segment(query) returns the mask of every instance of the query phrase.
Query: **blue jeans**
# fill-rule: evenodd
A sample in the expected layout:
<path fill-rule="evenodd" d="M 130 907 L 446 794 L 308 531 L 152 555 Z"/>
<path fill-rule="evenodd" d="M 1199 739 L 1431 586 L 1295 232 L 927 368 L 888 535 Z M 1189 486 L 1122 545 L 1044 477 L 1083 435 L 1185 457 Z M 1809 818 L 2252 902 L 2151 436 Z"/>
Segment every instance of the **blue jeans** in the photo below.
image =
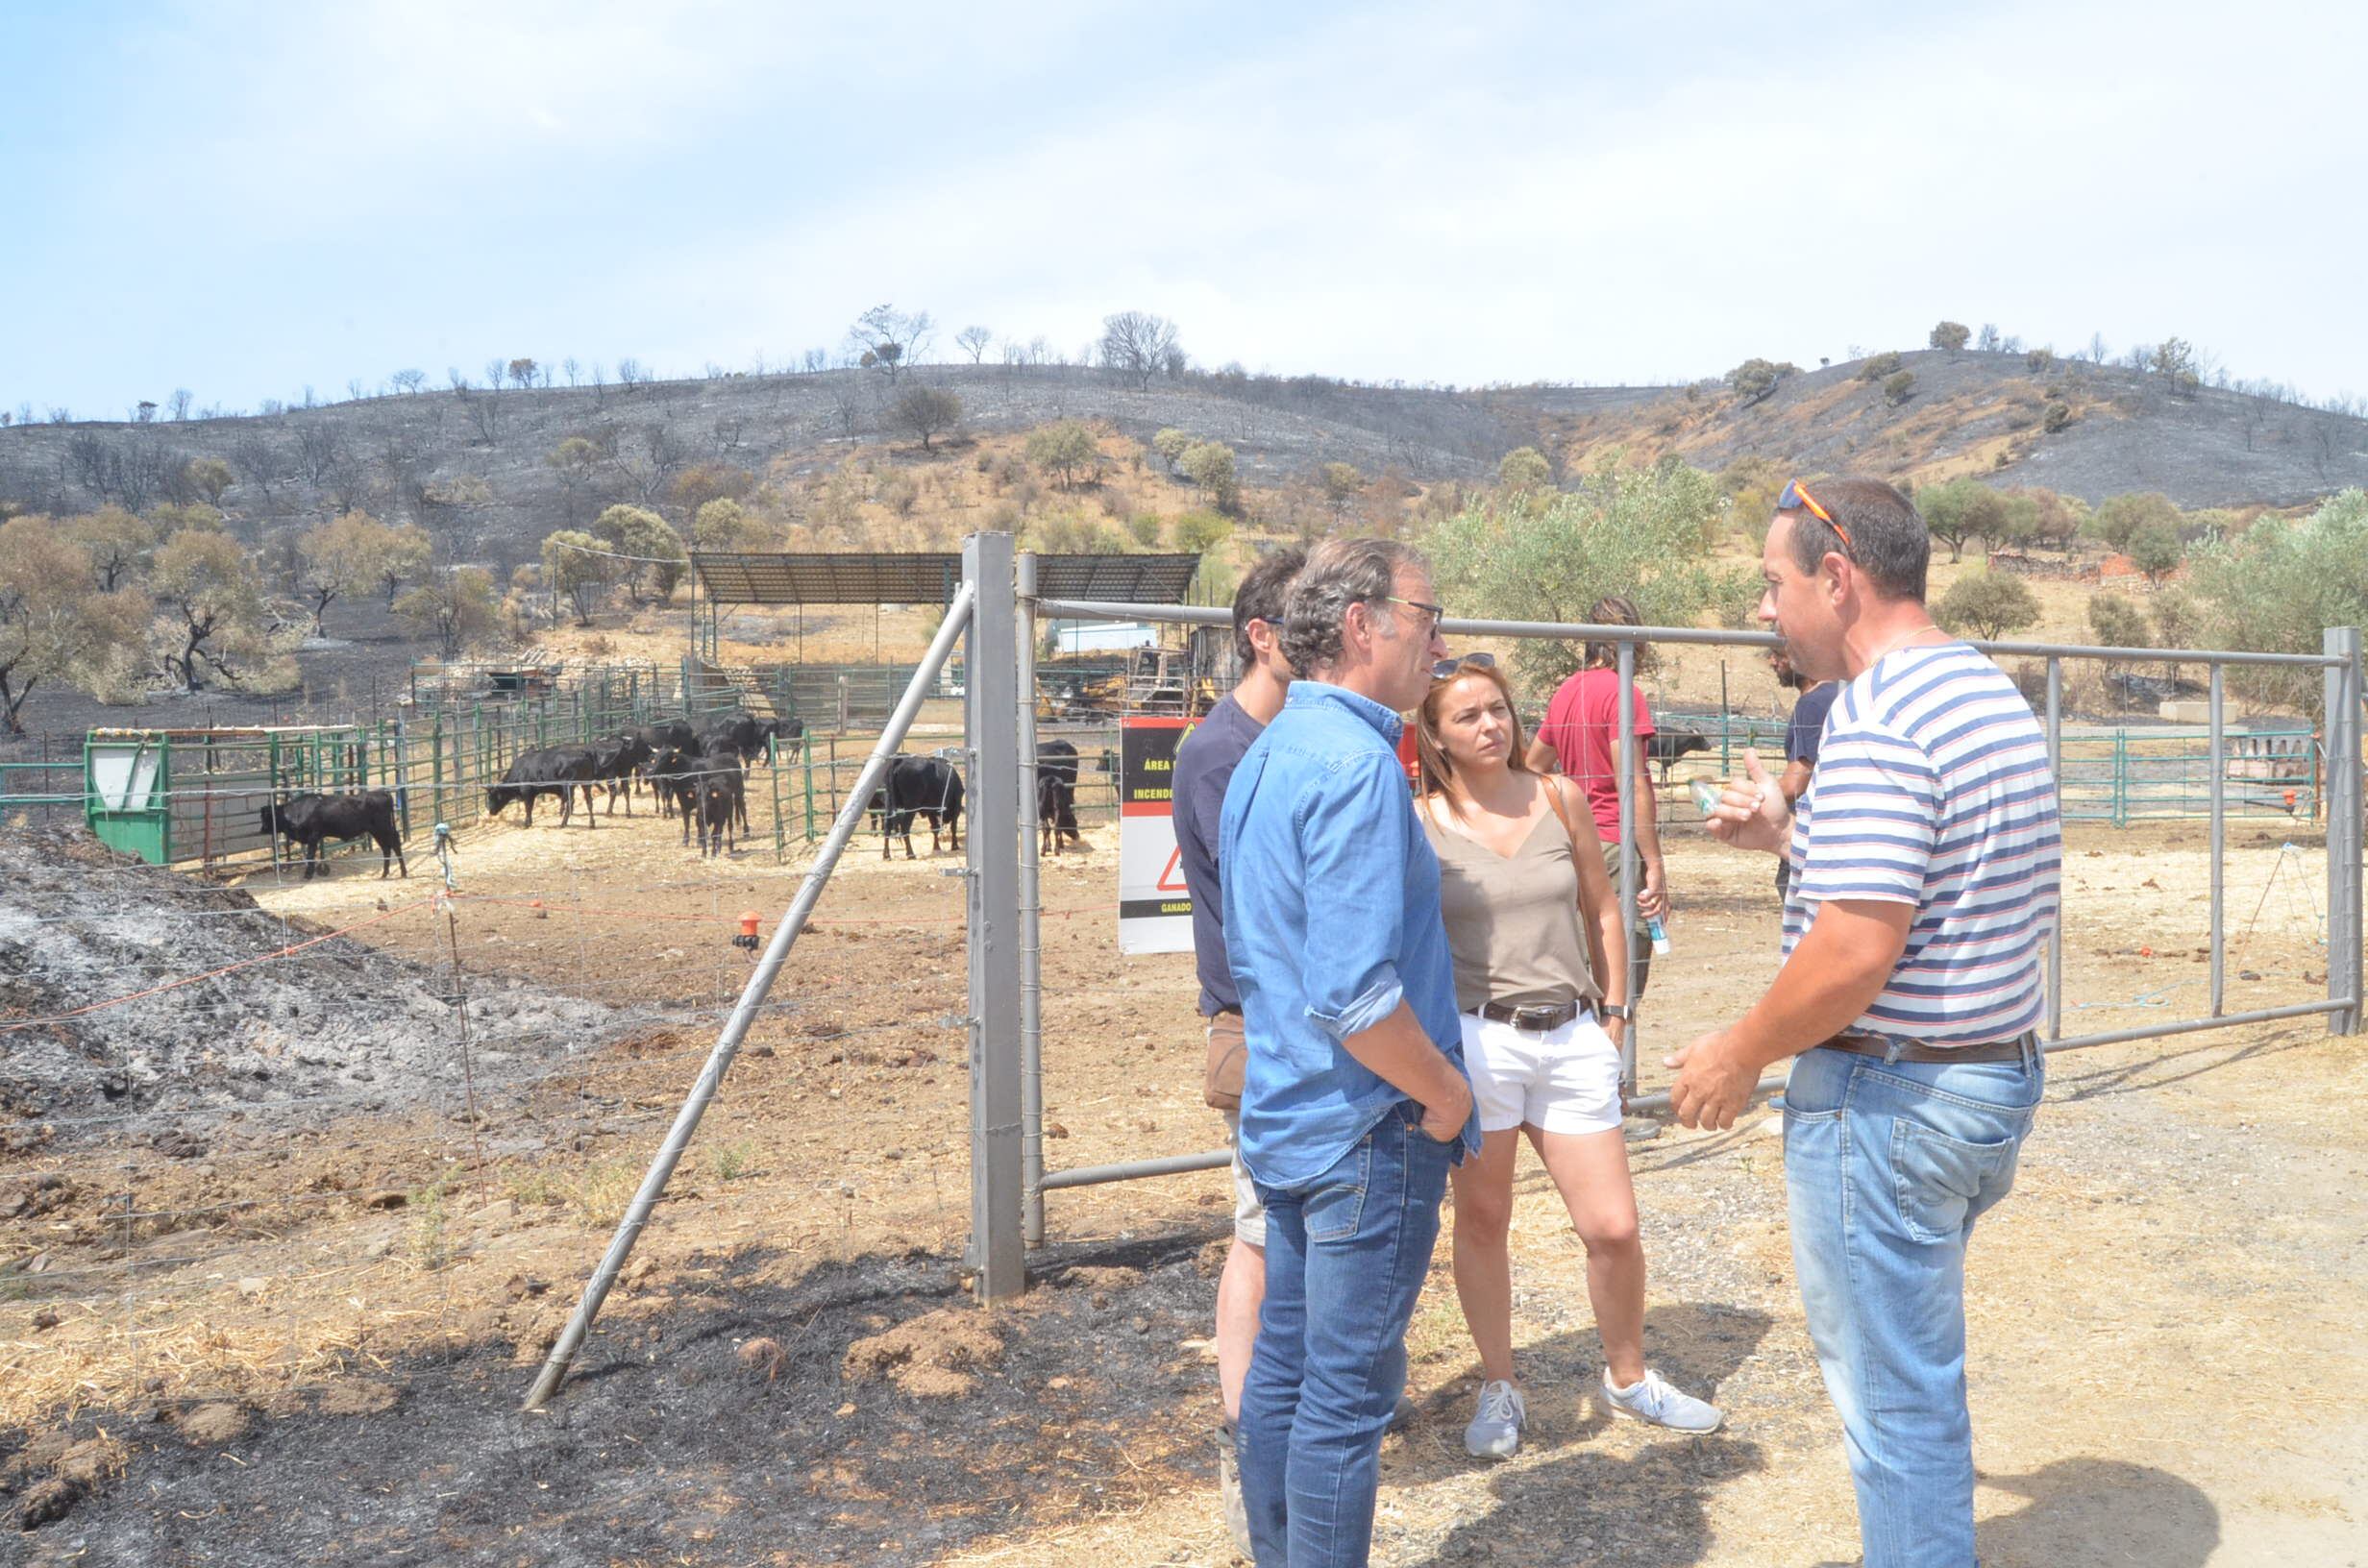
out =
<path fill-rule="evenodd" d="M 1974 1221 L 2008 1193 L 2044 1086 L 2044 1063 L 2034 1046 L 2019 1062 L 1958 1064 L 1896 1063 L 1818 1047 L 1798 1058 L 1784 1094 L 1786 1161 L 1793 1250 L 1809 1327 L 1830 1395 L 1841 1418 L 1860 1514 L 1864 1568 L 1974 1568 L 1973 1474 L 1964 1368 L 1963 1261 Z"/>
<path fill-rule="evenodd" d="M 1436 1141 L 1419 1129 L 1419 1108 L 1403 1102 L 1364 1136 L 1343 1159 L 1304 1188 L 1257 1189 L 1267 1208 L 1267 1281 L 1259 1329 L 1242 1400 L 1236 1441 L 1243 1494 L 1258 1568 L 1355 1568 L 1368 1562 L 1377 1487 L 1380 1444 L 1406 1380 L 1405 1334 L 1430 1263 L 1448 1170 L 1461 1146 Z"/>

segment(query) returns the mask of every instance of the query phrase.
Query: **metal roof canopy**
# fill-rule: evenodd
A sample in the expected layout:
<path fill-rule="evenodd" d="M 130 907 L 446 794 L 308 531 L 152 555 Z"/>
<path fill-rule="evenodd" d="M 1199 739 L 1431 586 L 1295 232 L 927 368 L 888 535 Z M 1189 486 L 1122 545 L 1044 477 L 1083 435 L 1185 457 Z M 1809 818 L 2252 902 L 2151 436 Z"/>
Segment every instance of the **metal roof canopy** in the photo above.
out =
<path fill-rule="evenodd" d="M 961 581 L 961 556 L 952 552 L 693 552 L 689 558 L 702 593 L 710 603 L 761 605 L 927 603 L 950 604 Z M 1037 557 L 1038 589 L 1045 596 L 1181 605 L 1201 559 L 1197 552 L 1147 554 L 1044 554 Z"/>

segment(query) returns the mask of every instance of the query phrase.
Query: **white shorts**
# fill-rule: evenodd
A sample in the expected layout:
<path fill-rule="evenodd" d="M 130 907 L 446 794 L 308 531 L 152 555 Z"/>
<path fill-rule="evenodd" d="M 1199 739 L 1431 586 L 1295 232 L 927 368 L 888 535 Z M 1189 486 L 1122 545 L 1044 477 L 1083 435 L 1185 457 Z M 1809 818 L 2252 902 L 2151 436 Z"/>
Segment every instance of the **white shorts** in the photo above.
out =
<path fill-rule="evenodd" d="M 1584 1015 L 1548 1033 L 1520 1030 L 1512 1024 L 1465 1014 L 1460 1016 L 1464 1052 L 1484 1134 L 1529 1125 L 1554 1134 L 1586 1134 L 1618 1129 L 1622 1124 L 1619 1049 L 1591 1015 Z"/>

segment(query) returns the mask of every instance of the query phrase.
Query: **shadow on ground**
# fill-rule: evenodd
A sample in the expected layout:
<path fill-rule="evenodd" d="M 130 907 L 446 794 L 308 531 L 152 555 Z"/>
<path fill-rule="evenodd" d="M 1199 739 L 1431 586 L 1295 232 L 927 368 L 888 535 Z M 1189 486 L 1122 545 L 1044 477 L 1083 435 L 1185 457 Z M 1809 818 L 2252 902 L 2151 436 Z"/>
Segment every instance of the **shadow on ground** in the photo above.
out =
<path fill-rule="evenodd" d="M 1658 1434 L 1642 1452 L 1627 1457 L 1589 1446 L 1615 1418 L 1593 1391 L 1601 1369 L 1600 1345 L 1591 1327 L 1553 1336 L 1520 1350 L 1520 1364 L 1531 1410 L 1524 1458 L 1504 1467 L 1490 1486 L 1496 1503 L 1487 1513 L 1458 1525 L 1441 1541 L 1433 1560 L 1443 1564 L 1478 1560 L 1528 1568 L 1595 1560 L 1676 1568 L 1701 1560 L 1711 1545 L 1706 1501 L 1717 1487 L 1764 1465 L 1760 1445 L 1730 1435 Z M 1717 1402 L 1720 1388 L 1755 1351 L 1771 1325 L 1765 1313 L 1719 1305 L 1680 1303 L 1650 1310 L 1644 1331 L 1652 1363 L 1677 1385 Z M 1386 1479 L 1409 1482 L 1432 1480 L 1473 1465 L 1461 1447 L 1462 1429 L 1470 1412 L 1461 1382 L 1426 1400 L 1422 1415 L 1434 1440 L 1411 1445 L 1402 1468 Z"/>
<path fill-rule="evenodd" d="M 1979 1526 L 1977 1546 L 1987 1568 L 2081 1568 L 2092 1564 L 2144 1563 L 2149 1568 L 2203 1568 L 2221 1541 L 2219 1512 L 2207 1495 L 2192 1484 L 2163 1470 L 2112 1460 L 2083 1458 L 2056 1461 L 2027 1475 L 1983 1476 L 1979 1486 L 2027 1499 L 2027 1507 Z"/>
<path fill-rule="evenodd" d="M 131 1445 L 127 1472 L 25 1539 L 37 1561 L 269 1565 L 459 1565 L 923 1563 L 981 1536 L 1147 1502 L 1203 1469 L 1204 1426 L 1183 1413 L 1205 1400 L 1209 1371 L 1178 1343 L 1206 1334 L 1205 1236 L 1184 1235 L 1088 1252 L 1052 1249 L 1036 1262 L 1045 1288 L 991 1313 L 971 1306 L 949 1259 L 877 1256 L 814 1269 L 788 1286 L 765 1278 L 772 1256 L 752 1249 L 652 1284 L 671 1300 L 612 1303 L 575 1375 L 544 1414 L 517 1410 L 532 1368 L 496 1339 L 376 1374 L 396 1385 L 392 1409 L 363 1416 L 254 1413 L 246 1434 L 210 1447 L 191 1443 L 170 1410 L 91 1412 L 73 1423 L 76 1437 L 103 1428 Z M 25 1434 L 0 1435 L 2 1460 Z"/>

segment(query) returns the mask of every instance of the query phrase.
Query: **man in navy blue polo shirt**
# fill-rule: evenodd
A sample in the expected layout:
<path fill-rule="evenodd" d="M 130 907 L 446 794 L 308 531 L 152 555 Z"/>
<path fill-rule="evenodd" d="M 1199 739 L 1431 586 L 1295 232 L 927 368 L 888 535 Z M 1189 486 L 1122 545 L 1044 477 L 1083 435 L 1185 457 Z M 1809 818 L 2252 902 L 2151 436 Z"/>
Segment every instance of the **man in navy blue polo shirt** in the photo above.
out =
<path fill-rule="evenodd" d="M 1406 1379 L 1405 1333 L 1431 1259 L 1449 1165 L 1480 1146 L 1440 903 L 1440 874 L 1395 755 L 1401 713 L 1419 704 L 1443 648 L 1428 568 L 1415 551 L 1387 540 L 1348 539 L 1319 546 L 1290 591 L 1282 647 L 1295 675 L 1283 710 L 1244 754 L 1227 789 L 1220 837 L 1226 947 L 1249 1042 L 1238 1146 L 1267 1211 L 1267 1288 L 1238 1423 L 1241 1480 L 1255 1556 L 1262 1568 L 1349 1568 L 1369 1560 L 1381 1440 Z"/>
<path fill-rule="evenodd" d="M 1244 577 L 1233 601 L 1232 620 L 1240 681 L 1189 733 L 1178 752 L 1172 780 L 1172 803 L 1180 862 L 1191 894 L 1200 1014 L 1207 1019 L 1211 1103 L 1226 1113 L 1229 1142 L 1238 1143 L 1238 1107 L 1246 1047 L 1240 998 L 1228 968 L 1219 856 L 1221 819 L 1226 788 L 1243 755 L 1283 708 L 1293 675 L 1278 648 L 1287 595 L 1306 557 L 1295 548 L 1264 554 Z M 1237 1147 L 1232 1165 L 1235 1199 L 1234 1237 L 1218 1286 L 1215 1335 L 1223 1415 L 1220 1453 L 1221 1491 L 1229 1530 L 1243 1554 L 1250 1551 L 1235 1459 L 1235 1432 L 1265 1286 L 1266 1215 Z"/>

